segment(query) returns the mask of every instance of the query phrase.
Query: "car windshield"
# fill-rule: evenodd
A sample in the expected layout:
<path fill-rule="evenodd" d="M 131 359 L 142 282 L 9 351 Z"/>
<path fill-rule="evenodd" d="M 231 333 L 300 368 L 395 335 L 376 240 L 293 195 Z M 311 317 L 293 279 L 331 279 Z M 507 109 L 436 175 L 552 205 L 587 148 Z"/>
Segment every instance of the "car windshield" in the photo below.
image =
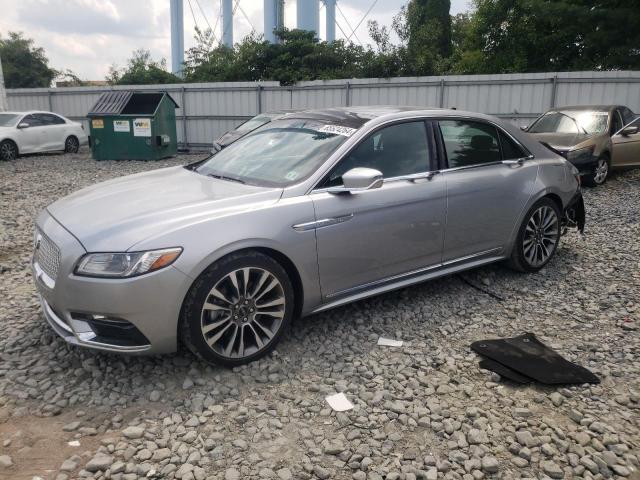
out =
<path fill-rule="evenodd" d="M 273 121 L 218 152 L 195 170 L 201 174 L 258 185 L 282 187 L 298 182 L 309 176 L 354 132 L 352 128 L 330 125 L 312 119 L 289 119 Z"/>
<path fill-rule="evenodd" d="M 604 111 L 557 111 L 547 113 L 540 118 L 529 128 L 528 132 L 533 133 L 544 133 L 597 134 L 605 133 L 607 131 L 608 119 L 608 113 Z"/>
<path fill-rule="evenodd" d="M 20 115 L 14 114 L 0 113 L 0 126 L 3 127 L 8 127 L 15 126 L 17 122 L 20 117 Z"/>
<path fill-rule="evenodd" d="M 250 132 L 270 122 L 271 118 L 266 115 L 259 115 L 254 117 L 238 126 L 235 130 L 237 132 L 241 132 L 243 133 Z"/>

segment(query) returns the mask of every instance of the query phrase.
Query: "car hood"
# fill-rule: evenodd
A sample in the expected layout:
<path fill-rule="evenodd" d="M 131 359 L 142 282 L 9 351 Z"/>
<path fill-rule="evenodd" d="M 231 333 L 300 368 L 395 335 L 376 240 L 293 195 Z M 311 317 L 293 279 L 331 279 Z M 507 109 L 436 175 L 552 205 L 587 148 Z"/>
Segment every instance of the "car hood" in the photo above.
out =
<path fill-rule="evenodd" d="M 530 133 L 535 139 L 548 145 L 557 150 L 568 150 L 590 139 L 597 137 L 597 135 L 589 134 L 572 134 L 550 133 Z"/>
<path fill-rule="evenodd" d="M 275 202 L 281 197 L 282 189 L 252 186 L 208 177 L 182 167 L 171 167 L 149 172 L 127 176 L 90 186 L 61 199 L 47 207 L 48 212 L 80 241 L 87 251 L 127 251 L 142 241 L 196 223 Z"/>

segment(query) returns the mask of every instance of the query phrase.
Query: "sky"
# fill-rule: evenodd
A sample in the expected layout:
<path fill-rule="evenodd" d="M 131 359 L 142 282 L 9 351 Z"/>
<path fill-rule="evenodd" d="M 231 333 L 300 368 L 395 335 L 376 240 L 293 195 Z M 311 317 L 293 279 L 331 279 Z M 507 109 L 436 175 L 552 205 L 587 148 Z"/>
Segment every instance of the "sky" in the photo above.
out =
<path fill-rule="evenodd" d="M 169 0 L 0 0 L 0 35 L 5 37 L 9 31 L 20 31 L 44 48 L 52 67 L 59 70 L 70 69 L 84 80 L 103 80 L 112 64 L 123 66 L 134 50 L 141 48 L 149 50 L 156 61 L 164 57 L 171 66 Z M 344 32 L 350 33 L 345 17 L 354 29 L 374 2 L 373 9 L 356 30 L 352 41 L 366 45 L 371 42 L 366 25 L 368 20 L 376 20 L 382 25 L 390 26 L 393 17 L 407 0 L 338 0 L 337 22 Z M 201 28 L 217 26 L 214 31 L 219 38 L 222 21 L 216 22 L 220 9 L 220 0 L 184 0 L 185 50 L 194 45 L 193 35 L 196 23 Z M 239 7 L 234 18 L 234 41 L 238 42 L 253 30 L 263 33 L 262 0 L 240 0 Z M 285 10 L 285 26 L 295 28 L 296 11 L 294 0 L 287 0 Z M 451 14 L 455 14 L 469 10 L 469 0 L 452 0 Z M 324 37 L 324 8 L 320 8 L 320 38 Z M 345 38 L 338 27 L 336 31 L 337 38 Z"/>

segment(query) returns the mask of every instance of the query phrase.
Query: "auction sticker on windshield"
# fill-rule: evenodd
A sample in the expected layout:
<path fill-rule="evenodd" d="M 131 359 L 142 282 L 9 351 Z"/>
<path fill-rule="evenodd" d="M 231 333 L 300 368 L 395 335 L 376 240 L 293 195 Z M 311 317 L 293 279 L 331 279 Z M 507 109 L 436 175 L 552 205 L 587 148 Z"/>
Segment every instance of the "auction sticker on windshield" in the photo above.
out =
<path fill-rule="evenodd" d="M 356 129 L 348 127 L 336 125 L 326 125 L 321 128 L 318 131 L 325 133 L 329 133 L 336 134 L 344 136 L 349 137 L 356 132 Z"/>

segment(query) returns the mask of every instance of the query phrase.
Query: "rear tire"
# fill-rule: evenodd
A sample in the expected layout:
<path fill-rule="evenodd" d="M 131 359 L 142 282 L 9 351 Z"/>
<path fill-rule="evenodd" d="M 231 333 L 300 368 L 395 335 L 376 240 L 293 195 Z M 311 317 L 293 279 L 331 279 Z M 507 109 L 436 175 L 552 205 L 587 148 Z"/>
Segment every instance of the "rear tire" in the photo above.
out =
<path fill-rule="evenodd" d="M 180 333 L 183 341 L 192 352 L 206 361 L 229 367 L 245 364 L 261 358 L 273 350 L 291 321 L 294 311 L 294 293 L 292 285 L 284 268 L 273 258 L 255 251 L 248 250 L 230 255 L 214 263 L 194 282 L 185 299 L 180 324 Z"/>
<path fill-rule="evenodd" d="M 0 143 L 0 160 L 7 161 L 11 161 L 17 159 L 19 155 L 19 151 L 17 145 L 11 140 L 5 140 Z"/>
<path fill-rule="evenodd" d="M 595 187 L 603 185 L 606 181 L 609 175 L 610 169 L 610 159 L 605 154 L 598 159 L 594 172 L 583 177 L 583 183 L 587 186 L 591 187 Z"/>
<path fill-rule="evenodd" d="M 520 227 L 509 261 L 510 267 L 518 271 L 532 273 L 540 270 L 553 258 L 559 242 L 561 230 L 561 216 L 560 211 L 556 203 L 550 199 L 545 197 L 537 201 L 528 211 Z"/>
<path fill-rule="evenodd" d="M 74 136 L 69 136 L 65 141 L 65 150 L 63 150 L 67 153 L 77 153 L 79 150 L 79 140 Z"/>

